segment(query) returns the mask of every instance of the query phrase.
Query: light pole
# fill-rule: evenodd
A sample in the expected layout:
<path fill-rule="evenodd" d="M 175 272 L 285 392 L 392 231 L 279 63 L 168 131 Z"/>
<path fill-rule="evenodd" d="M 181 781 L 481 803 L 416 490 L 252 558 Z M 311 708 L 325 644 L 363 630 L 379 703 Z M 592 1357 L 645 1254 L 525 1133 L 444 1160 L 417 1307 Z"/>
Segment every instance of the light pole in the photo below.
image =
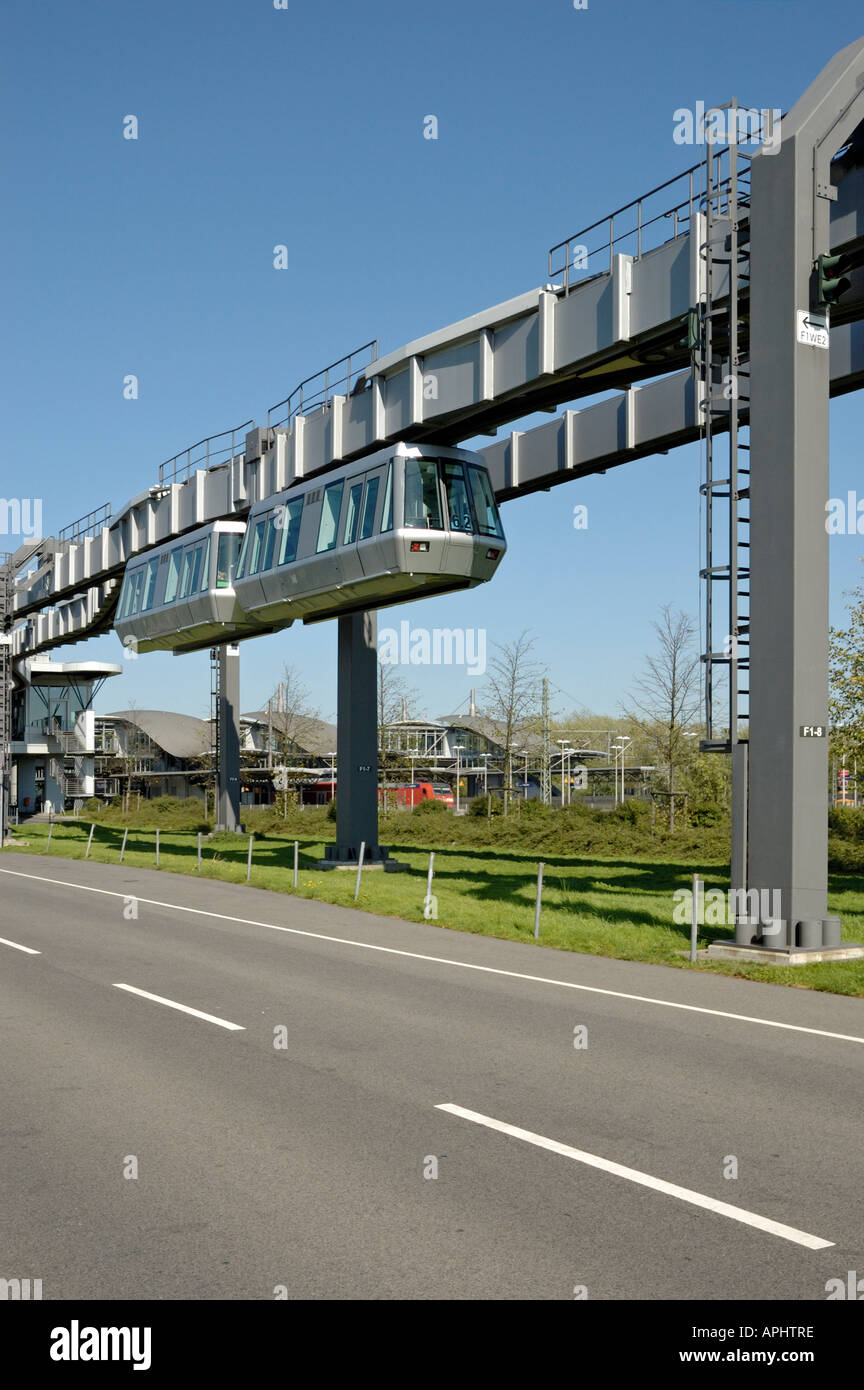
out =
<path fill-rule="evenodd" d="M 333 752 L 328 755 L 331 762 L 331 777 L 330 781 L 331 791 L 331 803 L 335 795 L 335 761 L 337 754 Z"/>
<path fill-rule="evenodd" d="M 461 752 L 464 747 L 463 745 L 454 745 L 454 750 L 456 753 L 456 794 L 455 809 L 457 816 L 460 812 L 460 788 Z"/>
<path fill-rule="evenodd" d="M 570 738 L 556 738 L 556 744 L 561 744 L 561 806 L 564 806 L 564 750 L 570 742 Z"/>
<path fill-rule="evenodd" d="M 567 759 L 567 805 L 572 804 L 572 779 L 571 758 L 577 755 L 578 751 L 570 746 L 565 750 Z"/>
<path fill-rule="evenodd" d="M 491 755 L 492 754 L 486 753 L 481 755 L 484 763 L 483 771 L 484 781 L 484 796 L 488 797 L 488 761 Z"/>
<path fill-rule="evenodd" d="M 623 805 L 624 799 L 624 754 L 627 748 L 632 741 L 630 736 L 619 735 L 618 743 L 612 745 L 613 750 L 617 749 L 616 762 L 615 787 L 615 804 L 618 805 L 618 785 L 617 766 L 620 761 L 621 779 L 621 802 Z"/>

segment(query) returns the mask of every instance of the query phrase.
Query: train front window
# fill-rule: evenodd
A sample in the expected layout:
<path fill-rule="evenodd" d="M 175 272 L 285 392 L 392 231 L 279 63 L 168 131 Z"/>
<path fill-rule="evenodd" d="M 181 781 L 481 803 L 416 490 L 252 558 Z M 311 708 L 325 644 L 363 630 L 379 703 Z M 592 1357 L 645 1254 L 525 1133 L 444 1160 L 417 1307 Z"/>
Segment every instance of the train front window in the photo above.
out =
<path fill-rule="evenodd" d="M 408 458 L 405 462 L 405 480 L 404 525 L 413 528 L 442 529 L 441 509 L 437 466 L 435 460 Z"/>
<path fill-rule="evenodd" d="M 472 492 L 478 533 L 503 539 L 503 530 L 490 479 L 485 469 L 469 464 L 467 470 Z"/>
<path fill-rule="evenodd" d="M 470 532 L 474 530 L 473 516 L 463 464 L 459 462 L 444 461 L 443 470 L 447 498 L 449 523 L 451 531 Z"/>
<path fill-rule="evenodd" d="M 302 497 L 292 500 L 277 511 L 276 524 L 282 533 L 281 546 L 278 559 L 278 565 L 292 562 L 296 559 L 304 502 Z"/>
<path fill-rule="evenodd" d="M 357 532 L 360 513 L 360 503 L 363 485 L 362 479 L 350 487 L 346 509 L 346 516 L 343 534 L 343 545 L 354 543 L 357 537 Z"/>
<path fill-rule="evenodd" d="M 368 539 L 373 534 L 377 500 L 380 483 L 380 476 L 368 476 L 366 483 L 366 490 L 363 502 L 360 540 Z"/>
<path fill-rule="evenodd" d="M 316 549 L 316 553 L 321 553 L 333 549 L 336 544 L 338 523 L 343 487 L 343 481 L 330 484 L 325 488 Z"/>
<path fill-rule="evenodd" d="M 215 588 L 220 589 L 231 587 L 237 567 L 242 538 L 238 533 L 221 533 L 218 540 L 216 577 Z"/>

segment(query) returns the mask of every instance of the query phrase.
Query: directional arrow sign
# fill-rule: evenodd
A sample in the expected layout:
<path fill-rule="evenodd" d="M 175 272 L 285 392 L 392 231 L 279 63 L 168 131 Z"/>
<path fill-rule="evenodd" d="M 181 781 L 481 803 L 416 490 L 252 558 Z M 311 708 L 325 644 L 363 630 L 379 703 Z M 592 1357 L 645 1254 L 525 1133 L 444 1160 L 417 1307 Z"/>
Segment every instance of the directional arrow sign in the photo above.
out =
<path fill-rule="evenodd" d="M 827 316 L 800 309 L 797 313 L 797 341 L 803 344 L 827 350 L 829 346 L 829 332 Z"/>

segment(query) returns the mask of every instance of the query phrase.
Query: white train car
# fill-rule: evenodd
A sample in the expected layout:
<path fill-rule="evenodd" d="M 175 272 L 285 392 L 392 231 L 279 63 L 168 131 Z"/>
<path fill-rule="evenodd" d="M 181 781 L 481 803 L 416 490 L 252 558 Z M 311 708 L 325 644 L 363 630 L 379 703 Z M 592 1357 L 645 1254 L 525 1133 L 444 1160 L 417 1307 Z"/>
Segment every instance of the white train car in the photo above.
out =
<path fill-rule="evenodd" d="M 242 610 L 268 628 L 299 618 L 311 622 L 474 586 L 492 578 L 507 547 L 486 464 L 480 456 L 461 449 L 399 443 L 263 500 L 251 508 L 234 584 Z"/>
<path fill-rule="evenodd" d="M 398 443 L 253 504 L 247 519 L 217 521 L 137 556 L 127 566 L 113 626 L 123 642 L 140 650 L 188 651 L 288 627 L 296 619 L 312 622 L 469 587 L 491 580 L 507 546 L 484 459 L 466 449 Z"/>

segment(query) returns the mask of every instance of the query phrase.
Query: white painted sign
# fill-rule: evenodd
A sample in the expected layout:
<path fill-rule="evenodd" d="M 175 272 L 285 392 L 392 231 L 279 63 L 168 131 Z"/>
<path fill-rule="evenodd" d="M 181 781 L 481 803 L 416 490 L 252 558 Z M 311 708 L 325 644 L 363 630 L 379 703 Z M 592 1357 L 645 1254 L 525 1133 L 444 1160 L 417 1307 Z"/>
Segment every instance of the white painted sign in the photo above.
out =
<path fill-rule="evenodd" d="M 797 341 L 803 344 L 827 350 L 829 346 L 829 329 L 827 316 L 800 309 L 797 313 Z"/>

